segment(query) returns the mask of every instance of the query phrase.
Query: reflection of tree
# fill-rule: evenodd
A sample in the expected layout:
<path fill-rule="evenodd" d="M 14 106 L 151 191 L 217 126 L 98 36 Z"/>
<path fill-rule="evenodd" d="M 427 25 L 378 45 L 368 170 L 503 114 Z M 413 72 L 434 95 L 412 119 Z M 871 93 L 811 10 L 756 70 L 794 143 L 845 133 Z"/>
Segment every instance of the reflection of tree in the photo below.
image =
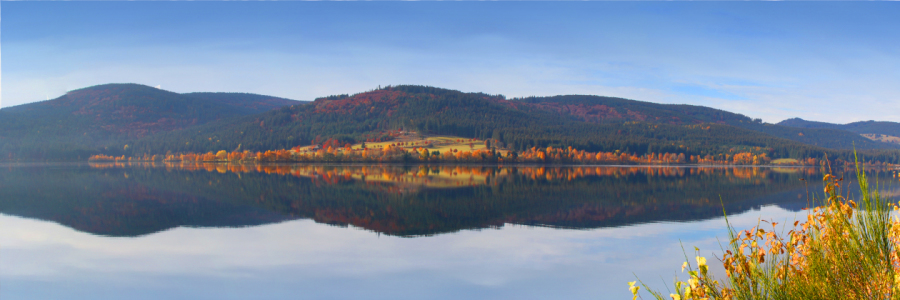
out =
<path fill-rule="evenodd" d="M 574 228 L 593 228 L 668 220 L 693 220 L 721 216 L 723 202 L 729 212 L 735 213 L 776 201 L 765 196 L 804 187 L 799 179 L 804 174 L 775 172 L 765 168 L 691 168 L 543 167 L 407 166 L 237 165 L 215 164 L 179 166 L 158 163 L 154 165 L 95 164 L 90 168 L 13 168 L 0 174 L 0 212 L 58 222 L 77 229 L 100 234 L 129 236 L 149 233 L 177 226 L 244 226 L 300 218 L 341 226 L 352 225 L 383 233 L 404 236 L 426 235 L 499 226 L 507 223 Z"/>

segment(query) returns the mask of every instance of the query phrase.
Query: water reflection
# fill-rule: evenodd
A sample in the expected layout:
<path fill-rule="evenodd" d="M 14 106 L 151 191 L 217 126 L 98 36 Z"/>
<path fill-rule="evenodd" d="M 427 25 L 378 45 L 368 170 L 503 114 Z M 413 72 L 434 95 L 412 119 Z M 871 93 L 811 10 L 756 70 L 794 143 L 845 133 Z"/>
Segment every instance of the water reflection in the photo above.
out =
<path fill-rule="evenodd" d="M 773 203 L 792 210 L 805 208 L 807 184 L 799 178 L 816 178 L 821 171 L 814 168 L 635 167 L 555 167 L 441 166 L 263 165 L 140 163 L 94 163 L 89 165 L 61 167 L 45 166 L 11 167 L 0 173 L 0 213 L 52 221 L 89 233 L 113 236 L 138 236 L 177 227 L 241 227 L 304 219 L 339 226 L 352 225 L 388 235 L 417 236 L 502 226 L 509 224 L 584 229 L 663 221 L 687 221 L 721 217 L 723 204 L 728 212 L 737 213 Z"/>
<path fill-rule="evenodd" d="M 730 167 L 708 166 L 685 167 L 657 166 L 581 166 L 559 167 L 533 166 L 519 167 L 456 165 L 441 165 L 433 166 L 425 165 L 409 166 L 387 165 L 320 165 L 298 164 L 241 164 L 190 162 L 134 162 L 93 162 L 89 164 L 92 168 L 103 169 L 135 167 L 154 168 L 164 168 L 169 171 L 178 170 L 215 172 L 222 173 L 259 173 L 285 175 L 322 180 L 329 184 L 355 180 L 374 182 L 389 182 L 397 184 L 418 185 L 434 188 L 497 184 L 490 179 L 517 175 L 536 180 L 556 181 L 577 179 L 590 176 L 610 176 L 619 177 L 637 175 L 656 177 L 683 177 L 687 175 L 712 175 L 740 179 L 765 178 L 771 173 L 801 174 L 806 176 L 821 174 L 822 170 L 815 168 L 761 167 Z"/>
<path fill-rule="evenodd" d="M 112 238 L 81 233 L 55 224 L 0 214 L 2 248 L 0 278 L 4 285 L 0 292 L 1 299 L 400 299 L 631 299 L 624 282 L 633 280 L 635 274 L 653 283 L 668 282 L 678 272 L 683 256 L 680 245 L 699 246 L 705 254 L 718 248 L 715 237 L 724 235 L 724 220 L 718 219 L 694 222 L 667 222 L 588 230 L 563 230 L 539 227 L 517 226 L 416 238 L 377 236 L 368 231 L 335 227 L 304 220 L 242 228 L 178 228 L 138 238 Z M 778 220 L 795 219 L 795 213 L 768 205 L 759 211 L 731 216 L 730 221 L 743 229 L 753 226 L 760 215 Z"/>
<path fill-rule="evenodd" d="M 0 299 L 549 299 L 627 299 L 626 282 L 639 278 L 665 283 L 678 273 L 683 257 L 681 246 L 698 246 L 712 258 L 720 238 L 727 236 L 721 215 L 723 203 L 735 228 L 752 228 L 760 217 L 786 224 L 802 218 L 808 192 L 820 192 L 820 169 L 806 168 L 575 167 L 398 166 L 93 164 L 9 166 L 0 167 Z M 891 173 L 881 173 L 882 182 L 896 182 Z"/>

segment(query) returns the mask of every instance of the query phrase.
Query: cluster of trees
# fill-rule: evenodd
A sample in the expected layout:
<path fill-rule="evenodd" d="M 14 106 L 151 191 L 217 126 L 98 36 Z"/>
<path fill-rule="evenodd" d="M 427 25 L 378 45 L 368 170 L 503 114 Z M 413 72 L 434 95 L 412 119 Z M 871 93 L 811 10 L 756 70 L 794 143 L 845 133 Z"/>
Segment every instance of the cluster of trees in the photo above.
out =
<path fill-rule="evenodd" d="M 757 152 L 737 152 L 714 156 L 685 155 L 684 153 L 657 153 L 653 152 L 641 155 L 619 151 L 609 152 L 590 152 L 569 147 L 565 148 L 548 147 L 544 148 L 533 147 L 522 152 L 512 151 L 498 151 L 495 147 L 471 150 L 459 149 L 434 150 L 428 147 L 428 143 L 422 142 L 423 146 L 404 147 L 403 143 L 393 143 L 381 148 L 361 148 L 354 149 L 348 144 L 337 148 L 332 146 L 310 150 L 271 150 L 259 152 L 221 150 L 217 152 L 170 154 L 165 156 L 153 155 L 146 155 L 136 158 L 127 158 L 127 160 L 148 161 L 230 162 L 368 162 L 372 163 L 391 162 L 420 163 L 526 163 L 549 164 L 714 164 L 759 165 L 768 164 L 771 160 L 761 147 Z M 90 158 L 91 161 L 125 161 L 126 157 L 115 157 L 103 155 L 95 155 Z M 816 165 L 817 160 L 813 159 L 805 161 Z"/>
<path fill-rule="evenodd" d="M 102 154 L 98 154 L 89 157 L 89 161 L 117 161 L 115 162 L 122 161 L 129 161 L 133 159 L 130 157 L 126 157 L 125 155 L 119 156 L 113 156 Z M 154 161 L 157 159 L 153 158 L 155 159 L 148 160 L 150 161 Z"/>
<path fill-rule="evenodd" d="M 422 142 L 423 146 L 404 147 L 404 143 L 394 143 L 381 148 L 353 148 L 348 144 L 339 148 L 332 147 L 309 150 L 284 149 L 261 151 L 221 151 L 202 153 L 185 153 L 161 155 L 144 154 L 136 157 L 96 155 L 90 157 L 88 161 L 99 162 L 152 162 L 156 161 L 171 162 L 290 163 L 350 162 L 371 163 L 428 163 L 551 164 L 660 164 L 666 165 L 689 164 L 712 165 L 766 165 L 772 162 L 765 149 L 743 152 L 732 149 L 727 153 L 715 155 L 686 155 L 682 153 L 649 153 L 641 155 L 619 151 L 609 152 L 591 152 L 575 149 L 571 147 L 563 148 L 548 147 L 544 148 L 533 147 L 525 151 L 499 151 L 495 148 L 489 148 L 469 150 L 449 149 L 442 151 L 429 149 L 427 142 Z M 807 157 L 789 162 L 778 162 L 779 165 L 820 166 L 828 164 L 838 167 L 850 167 L 854 165 L 854 160 Z M 897 168 L 897 164 L 888 163 L 871 158 L 859 160 L 864 166 L 875 168 Z"/>

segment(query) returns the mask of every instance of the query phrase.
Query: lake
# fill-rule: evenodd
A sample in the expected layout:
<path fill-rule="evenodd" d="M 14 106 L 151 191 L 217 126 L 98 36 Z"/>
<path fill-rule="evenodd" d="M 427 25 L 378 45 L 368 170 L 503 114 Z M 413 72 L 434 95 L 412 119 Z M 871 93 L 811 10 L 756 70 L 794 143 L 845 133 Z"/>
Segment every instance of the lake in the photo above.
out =
<path fill-rule="evenodd" d="M 720 249 L 718 240 L 727 241 L 723 207 L 736 229 L 751 228 L 761 218 L 787 223 L 804 217 L 808 194 L 822 194 L 820 168 L 616 166 L 419 166 L 167 164 L 159 163 L 94 163 L 90 164 L 0 164 L 0 299 L 561 299 L 631 299 L 626 284 L 637 277 L 661 288 L 679 274 L 684 257 L 682 244 L 692 258 L 695 246 L 719 268 L 712 255 Z M 898 193 L 894 185 L 886 185 L 890 196 Z"/>

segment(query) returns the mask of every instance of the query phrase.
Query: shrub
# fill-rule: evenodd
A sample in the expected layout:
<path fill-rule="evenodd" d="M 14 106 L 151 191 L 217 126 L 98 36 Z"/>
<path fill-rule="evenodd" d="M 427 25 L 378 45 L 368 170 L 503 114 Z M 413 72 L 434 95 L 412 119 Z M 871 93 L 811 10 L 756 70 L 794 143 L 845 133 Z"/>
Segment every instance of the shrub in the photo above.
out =
<path fill-rule="evenodd" d="M 666 296 L 659 292 L 647 289 L 653 298 L 683 300 L 698 299 L 900 299 L 900 219 L 891 219 L 891 208 L 898 211 L 898 206 L 885 201 L 876 190 L 871 190 L 865 174 L 857 161 L 857 177 L 860 187 L 860 198 L 855 201 L 841 196 L 843 180 L 830 174 L 824 176 L 824 200 L 812 200 L 820 206 L 812 209 L 805 222 L 795 221 L 787 234 L 776 234 L 776 223 L 763 221 L 749 230 L 737 231 L 726 221 L 731 238 L 719 261 L 723 264 L 728 280 L 719 281 L 709 274 L 705 257 L 697 256 L 695 265 L 686 260 L 681 271 L 687 267 L 690 277 L 686 282 L 675 280 L 675 292 Z M 630 282 L 630 288 L 636 299 L 639 295 L 637 286 Z"/>

